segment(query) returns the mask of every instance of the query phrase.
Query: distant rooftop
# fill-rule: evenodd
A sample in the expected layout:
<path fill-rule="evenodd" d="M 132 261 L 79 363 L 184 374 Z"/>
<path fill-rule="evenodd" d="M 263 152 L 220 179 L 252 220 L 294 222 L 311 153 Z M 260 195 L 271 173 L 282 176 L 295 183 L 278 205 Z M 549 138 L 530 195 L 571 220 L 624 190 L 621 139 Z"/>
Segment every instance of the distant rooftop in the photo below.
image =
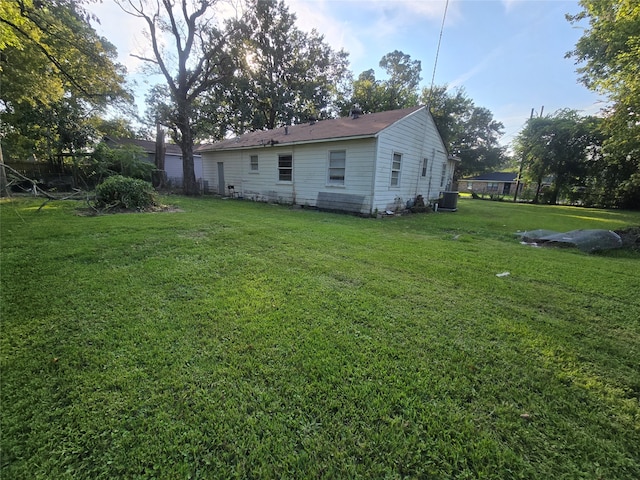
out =
<path fill-rule="evenodd" d="M 517 178 L 517 172 L 490 172 L 471 177 L 466 177 L 459 180 L 461 181 L 481 181 L 504 182 L 515 182 Z"/>
<path fill-rule="evenodd" d="M 155 153 L 155 141 L 144 140 L 127 138 L 119 138 L 107 137 L 108 141 L 112 142 L 113 144 L 125 146 L 126 145 L 131 145 L 139 147 L 143 149 L 147 153 Z M 168 154 L 178 155 L 182 155 L 181 149 L 178 145 L 169 143 L 165 143 L 165 152 Z"/>

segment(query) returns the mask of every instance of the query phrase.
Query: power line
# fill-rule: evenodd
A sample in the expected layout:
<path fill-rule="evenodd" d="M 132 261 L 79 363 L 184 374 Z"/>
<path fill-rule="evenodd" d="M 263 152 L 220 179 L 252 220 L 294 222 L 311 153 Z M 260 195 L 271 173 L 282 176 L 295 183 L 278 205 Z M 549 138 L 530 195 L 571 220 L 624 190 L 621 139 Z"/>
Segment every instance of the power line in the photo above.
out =
<path fill-rule="evenodd" d="M 444 27 L 448 8 L 449 0 L 446 0 L 445 7 L 441 27 L 439 37 L 434 64 L 430 89 L 429 96 L 427 104 L 427 110 L 430 110 L 430 105 L 432 97 L 436 71 L 439 54 L 443 32 Z"/>

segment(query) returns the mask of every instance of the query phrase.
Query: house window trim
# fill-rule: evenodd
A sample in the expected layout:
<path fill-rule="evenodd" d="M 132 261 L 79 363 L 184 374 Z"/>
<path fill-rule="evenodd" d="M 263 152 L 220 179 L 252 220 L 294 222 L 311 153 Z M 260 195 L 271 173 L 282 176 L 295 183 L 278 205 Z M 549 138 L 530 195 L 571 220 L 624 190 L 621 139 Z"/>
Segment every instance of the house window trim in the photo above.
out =
<path fill-rule="evenodd" d="M 293 169 L 294 161 L 292 152 L 284 152 L 278 154 L 277 159 L 277 184 L 284 184 L 288 185 L 293 184 Z M 281 157 L 291 157 L 291 167 L 287 167 L 283 168 L 280 165 L 280 161 Z M 290 170 L 291 180 L 281 180 L 281 170 Z"/>
<path fill-rule="evenodd" d="M 426 178 L 427 177 L 428 165 L 428 159 L 427 157 L 423 157 L 422 165 L 421 176 L 422 178 Z"/>
<path fill-rule="evenodd" d="M 249 155 L 249 174 L 259 174 L 259 155 L 257 154 L 253 154 Z M 254 170 L 253 166 L 254 166 L 253 160 L 254 156 L 256 160 L 255 164 L 256 168 Z"/>
<path fill-rule="evenodd" d="M 328 151 L 327 156 L 326 182 L 326 186 L 332 188 L 346 188 L 347 166 L 347 149 L 333 149 Z M 333 153 L 344 153 L 344 166 L 342 167 L 343 175 L 341 184 L 331 180 L 331 154 Z M 334 167 L 335 170 L 341 167 Z"/>
<path fill-rule="evenodd" d="M 390 179 L 389 186 L 393 189 L 397 189 L 401 188 L 401 179 L 402 165 L 403 153 L 395 151 L 392 154 L 392 159 L 390 171 Z M 396 169 L 394 166 L 396 156 L 399 156 L 399 167 Z M 396 184 L 394 184 L 394 172 L 397 172 L 396 180 Z"/>
<path fill-rule="evenodd" d="M 448 167 L 446 162 L 445 161 L 442 165 L 442 169 L 440 183 L 440 188 L 446 188 L 447 181 L 448 177 Z"/>

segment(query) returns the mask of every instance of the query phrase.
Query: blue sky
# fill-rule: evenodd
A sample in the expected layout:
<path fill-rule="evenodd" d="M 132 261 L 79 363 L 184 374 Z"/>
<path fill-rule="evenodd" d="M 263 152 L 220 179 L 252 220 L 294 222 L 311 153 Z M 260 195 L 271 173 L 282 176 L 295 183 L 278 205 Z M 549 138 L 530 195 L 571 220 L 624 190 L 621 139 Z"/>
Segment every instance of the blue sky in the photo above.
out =
<path fill-rule="evenodd" d="M 449 0 L 434 83 L 463 88 L 476 105 L 490 109 L 495 119 L 505 124 L 505 133 L 500 142 L 507 145 L 520 130 L 534 108 L 537 115 L 544 105 L 544 114 L 563 108 L 572 108 L 587 114 L 596 114 L 604 106 L 603 99 L 579 83 L 574 60 L 565 58 L 565 53 L 571 50 L 583 32 L 581 26 L 571 25 L 565 18 L 566 13 L 574 14 L 581 11 L 577 1 L 551 0 Z M 298 19 L 298 27 L 303 30 L 316 29 L 334 49 L 343 49 L 350 53 L 351 69 L 356 77 L 362 71 L 374 68 L 379 79 L 384 77 L 378 64 L 382 56 L 394 50 L 399 50 L 422 62 L 422 86 L 430 86 L 445 5 L 445 0 L 285 0 Z M 92 8 L 101 20 L 97 30 L 117 46 L 121 60 L 133 75 L 140 65 L 129 53 L 142 51 L 146 44 L 141 34 L 142 27 L 109 0 Z M 145 86 L 143 80 L 138 90 L 143 93 Z"/>

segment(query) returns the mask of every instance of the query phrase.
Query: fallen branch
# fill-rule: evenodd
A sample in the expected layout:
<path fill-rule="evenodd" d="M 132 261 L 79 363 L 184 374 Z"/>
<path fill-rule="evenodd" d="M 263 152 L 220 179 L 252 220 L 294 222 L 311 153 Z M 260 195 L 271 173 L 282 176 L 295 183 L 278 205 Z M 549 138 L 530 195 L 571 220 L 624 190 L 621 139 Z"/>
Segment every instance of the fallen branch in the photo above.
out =
<path fill-rule="evenodd" d="M 44 206 L 52 200 L 67 200 L 72 198 L 76 196 L 77 195 L 84 193 L 84 191 L 76 188 L 73 188 L 74 192 L 70 195 L 63 197 L 57 197 L 51 196 L 41 205 L 40 206 L 37 211 L 39 212 Z"/>
<path fill-rule="evenodd" d="M 16 177 L 20 180 L 31 183 L 34 196 L 40 194 L 47 198 L 42 205 L 38 208 L 38 212 L 48 203 L 53 200 L 68 200 L 85 192 L 80 189 L 74 188 L 72 194 L 61 197 L 53 195 L 38 186 L 38 182 L 22 174 L 10 166 L 0 162 L 0 168 L 4 168 L 8 170 Z M 87 194 L 87 202 L 89 202 L 89 197 Z M 11 185 L 12 181 L 7 185 Z"/>

